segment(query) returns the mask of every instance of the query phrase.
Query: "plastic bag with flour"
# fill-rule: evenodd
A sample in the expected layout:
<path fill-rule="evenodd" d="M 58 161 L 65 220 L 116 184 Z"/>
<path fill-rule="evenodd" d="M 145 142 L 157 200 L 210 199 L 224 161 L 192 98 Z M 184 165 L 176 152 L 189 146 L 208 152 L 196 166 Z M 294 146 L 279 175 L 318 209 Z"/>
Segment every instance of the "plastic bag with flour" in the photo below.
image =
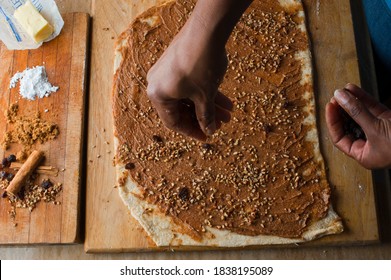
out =
<path fill-rule="evenodd" d="M 36 43 L 24 30 L 13 16 L 15 10 L 24 4 L 28 0 L 0 0 L 0 38 L 9 50 L 35 49 L 41 46 L 43 43 Z M 31 2 L 44 17 L 54 28 L 53 34 L 45 41 L 49 41 L 59 35 L 64 24 L 64 22 L 54 0 L 30 0 Z"/>

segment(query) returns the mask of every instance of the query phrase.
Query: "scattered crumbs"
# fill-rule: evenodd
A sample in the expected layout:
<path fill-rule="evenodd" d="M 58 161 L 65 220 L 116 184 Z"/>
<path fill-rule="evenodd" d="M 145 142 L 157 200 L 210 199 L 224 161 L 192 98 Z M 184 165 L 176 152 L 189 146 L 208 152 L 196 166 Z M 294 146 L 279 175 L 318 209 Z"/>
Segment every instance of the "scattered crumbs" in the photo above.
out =
<path fill-rule="evenodd" d="M 316 3 L 316 15 L 319 16 L 320 14 L 320 7 L 321 5 L 320 0 L 317 0 Z"/>
<path fill-rule="evenodd" d="M 102 155 L 97 155 L 97 158 L 100 158 L 101 156 Z"/>
<path fill-rule="evenodd" d="M 44 112 L 47 113 L 50 111 L 47 109 L 45 109 Z"/>
<path fill-rule="evenodd" d="M 104 31 L 109 31 L 110 29 L 106 27 L 107 28 L 103 28 Z"/>

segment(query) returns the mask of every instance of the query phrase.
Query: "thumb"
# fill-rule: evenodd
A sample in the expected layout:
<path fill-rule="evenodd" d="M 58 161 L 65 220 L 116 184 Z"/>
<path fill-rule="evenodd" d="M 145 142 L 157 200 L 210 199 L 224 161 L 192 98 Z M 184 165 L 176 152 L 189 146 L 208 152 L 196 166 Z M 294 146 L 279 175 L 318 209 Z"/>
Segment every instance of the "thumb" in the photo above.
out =
<path fill-rule="evenodd" d="M 198 100 L 194 101 L 197 119 L 201 129 L 206 135 L 210 136 L 214 134 L 217 128 L 216 129 L 215 110 L 215 104 L 213 100 L 208 99 L 206 100 Z"/>
<path fill-rule="evenodd" d="M 350 94 L 347 90 L 343 89 L 335 90 L 334 97 L 338 103 L 350 116 L 358 125 L 360 125 L 364 132 L 369 132 L 374 128 L 377 121 L 377 118 L 372 114 L 369 111 L 359 99 Z"/>

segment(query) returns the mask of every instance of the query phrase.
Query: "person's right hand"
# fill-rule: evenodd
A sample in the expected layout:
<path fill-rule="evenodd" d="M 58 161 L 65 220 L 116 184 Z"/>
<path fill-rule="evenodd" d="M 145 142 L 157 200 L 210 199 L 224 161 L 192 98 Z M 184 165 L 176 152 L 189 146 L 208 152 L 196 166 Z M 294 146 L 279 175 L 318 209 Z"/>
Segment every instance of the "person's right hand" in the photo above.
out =
<path fill-rule="evenodd" d="M 218 42 L 216 38 L 209 35 L 213 32 L 205 32 L 205 26 L 193 20 L 188 22 L 176 37 L 154 66 L 149 71 L 147 77 L 148 83 L 147 92 L 148 96 L 165 126 L 177 132 L 201 140 L 205 140 L 207 136 L 211 135 L 220 127 L 222 122 L 228 122 L 233 105 L 229 98 L 217 90 L 223 79 L 227 65 L 227 61 L 225 49 L 225 42 Z"/>
<path fill-rule="evenodd" d="M 149 71 L 147 77 L 148 84 L 147 91 L 148 96 L 165 126 L 175 131 L 200 140 L 204 140 L 218 129 L 222 122 L 230 121 L 230 112 L 233 108 L 233 104 L 225 95 L 217 90 L 223 79 L 227 66 L 227 60 L 225 46 L 233 29 L 243 13 L 254 0 L 198 0 L 195 7 L 186 23 L 157 62 Z"/>
<path fill-rule="evenodd" d="M 336 90 L 333 97 L 326 107 L 326 121 L 331 139 L 335 146 L 343 152 L 357 161 L 363 166 L 368 169 L 387 168 L 391 168 L 391 110 L 377 101 L 370 95 L 356 85 L 349 84 L 343 89 Z M 366 136 L 366 140 L 362 139 L 354 139 L 344 131 L 344 120 L 342 110 L 346 111 L 358 125 L 360 125 Z"/>

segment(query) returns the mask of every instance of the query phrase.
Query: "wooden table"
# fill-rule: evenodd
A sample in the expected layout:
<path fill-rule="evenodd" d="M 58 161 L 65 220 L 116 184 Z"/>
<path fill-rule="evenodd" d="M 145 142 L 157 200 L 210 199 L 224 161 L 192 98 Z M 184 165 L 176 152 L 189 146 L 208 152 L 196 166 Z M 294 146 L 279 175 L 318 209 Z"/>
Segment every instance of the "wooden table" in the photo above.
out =
<path fill-rule="evenodd" d="M 60 246 L 14 247 L 4 246 L 0 248 L 0 259 L 7 259 L 387 259 L 391 259 L 390 208 L 390 193 L 385 180 L 384 172 L 374 172 L 374 180 L 378 190 L 378 203 L 380 211 L 380 228 L 384 241 L 380 244 L 366 246 L 332 247 L 280 248 L 256 250 L 193 252 L 179 252 L 173 253 L 169 252 L 134 254 L 85 254 L 83 245 Z M 62 12 L 89 12 L 93 17 L 91 82 L 90 87 L 91 92 L 100 88 L 102 81 L 96 79 L 96 70 L 101 58 L 99 48 L 114 41 L 113 39 L 122 31 L 123 26 L 116 26 L 115 22 L 109 22 L 110 26 L 102 26 L 104 12 L 94 10 L 100 0 L 87 0 L 83 1 L 69 0 L 56 0 Z M 372 60 L 364 54 L 360 61 L 362 73 L 361 83 L 369 90 L 375 90 Z M 93 117 L 97 108 L 90 108 L 89 129 L 89 142 L 96 138 L 97 142 L 102 143 L 110 137 L 110 133 L 96 123 Z M 368 50 L 368 37 L 361 27 L 357 27 L 360 32 L 356 39 L 358 52 L 365 54 Z M 132 13 L 138 13 L 136 9 L 131 9 L 133 2 L 120 1 L 123 5 L 116 11 L 119 17 Z M 353 14 L 358 26 L 362 25 L 360 11 L 357 3 L 353 3 Z M 346 16 L 346 7 L 349 7 L 349 0 L 339 1 L 342 9 L 336 11 L 336 16 Z M 107 200 L 117 196 L 117 192 L 113 190 L 107 194 Z M 96 182 L 90 175 L 88 181 L 88 187 L 93 187 Z M 87 157 L 97 154 L 90 145 Z M 104 32 L 104 42 L 100 40 L 101 36 L 96 35 Z M 97 153 L 113 152 L 108 148 Z M 323 1 L 318 0 L 318 5 L 321 10 Z M 105 208 L 105 201 L 95 201 L 99 203 Z M 107 108 L 103 100 L 100 108 Z M 90 98 L 98 98 L 100 95 L 91 95 Z M 111 163 L 107 161 L 107 168 L 111 168 Z M 112 221 L 115 222 L 115 216 Z"/>

